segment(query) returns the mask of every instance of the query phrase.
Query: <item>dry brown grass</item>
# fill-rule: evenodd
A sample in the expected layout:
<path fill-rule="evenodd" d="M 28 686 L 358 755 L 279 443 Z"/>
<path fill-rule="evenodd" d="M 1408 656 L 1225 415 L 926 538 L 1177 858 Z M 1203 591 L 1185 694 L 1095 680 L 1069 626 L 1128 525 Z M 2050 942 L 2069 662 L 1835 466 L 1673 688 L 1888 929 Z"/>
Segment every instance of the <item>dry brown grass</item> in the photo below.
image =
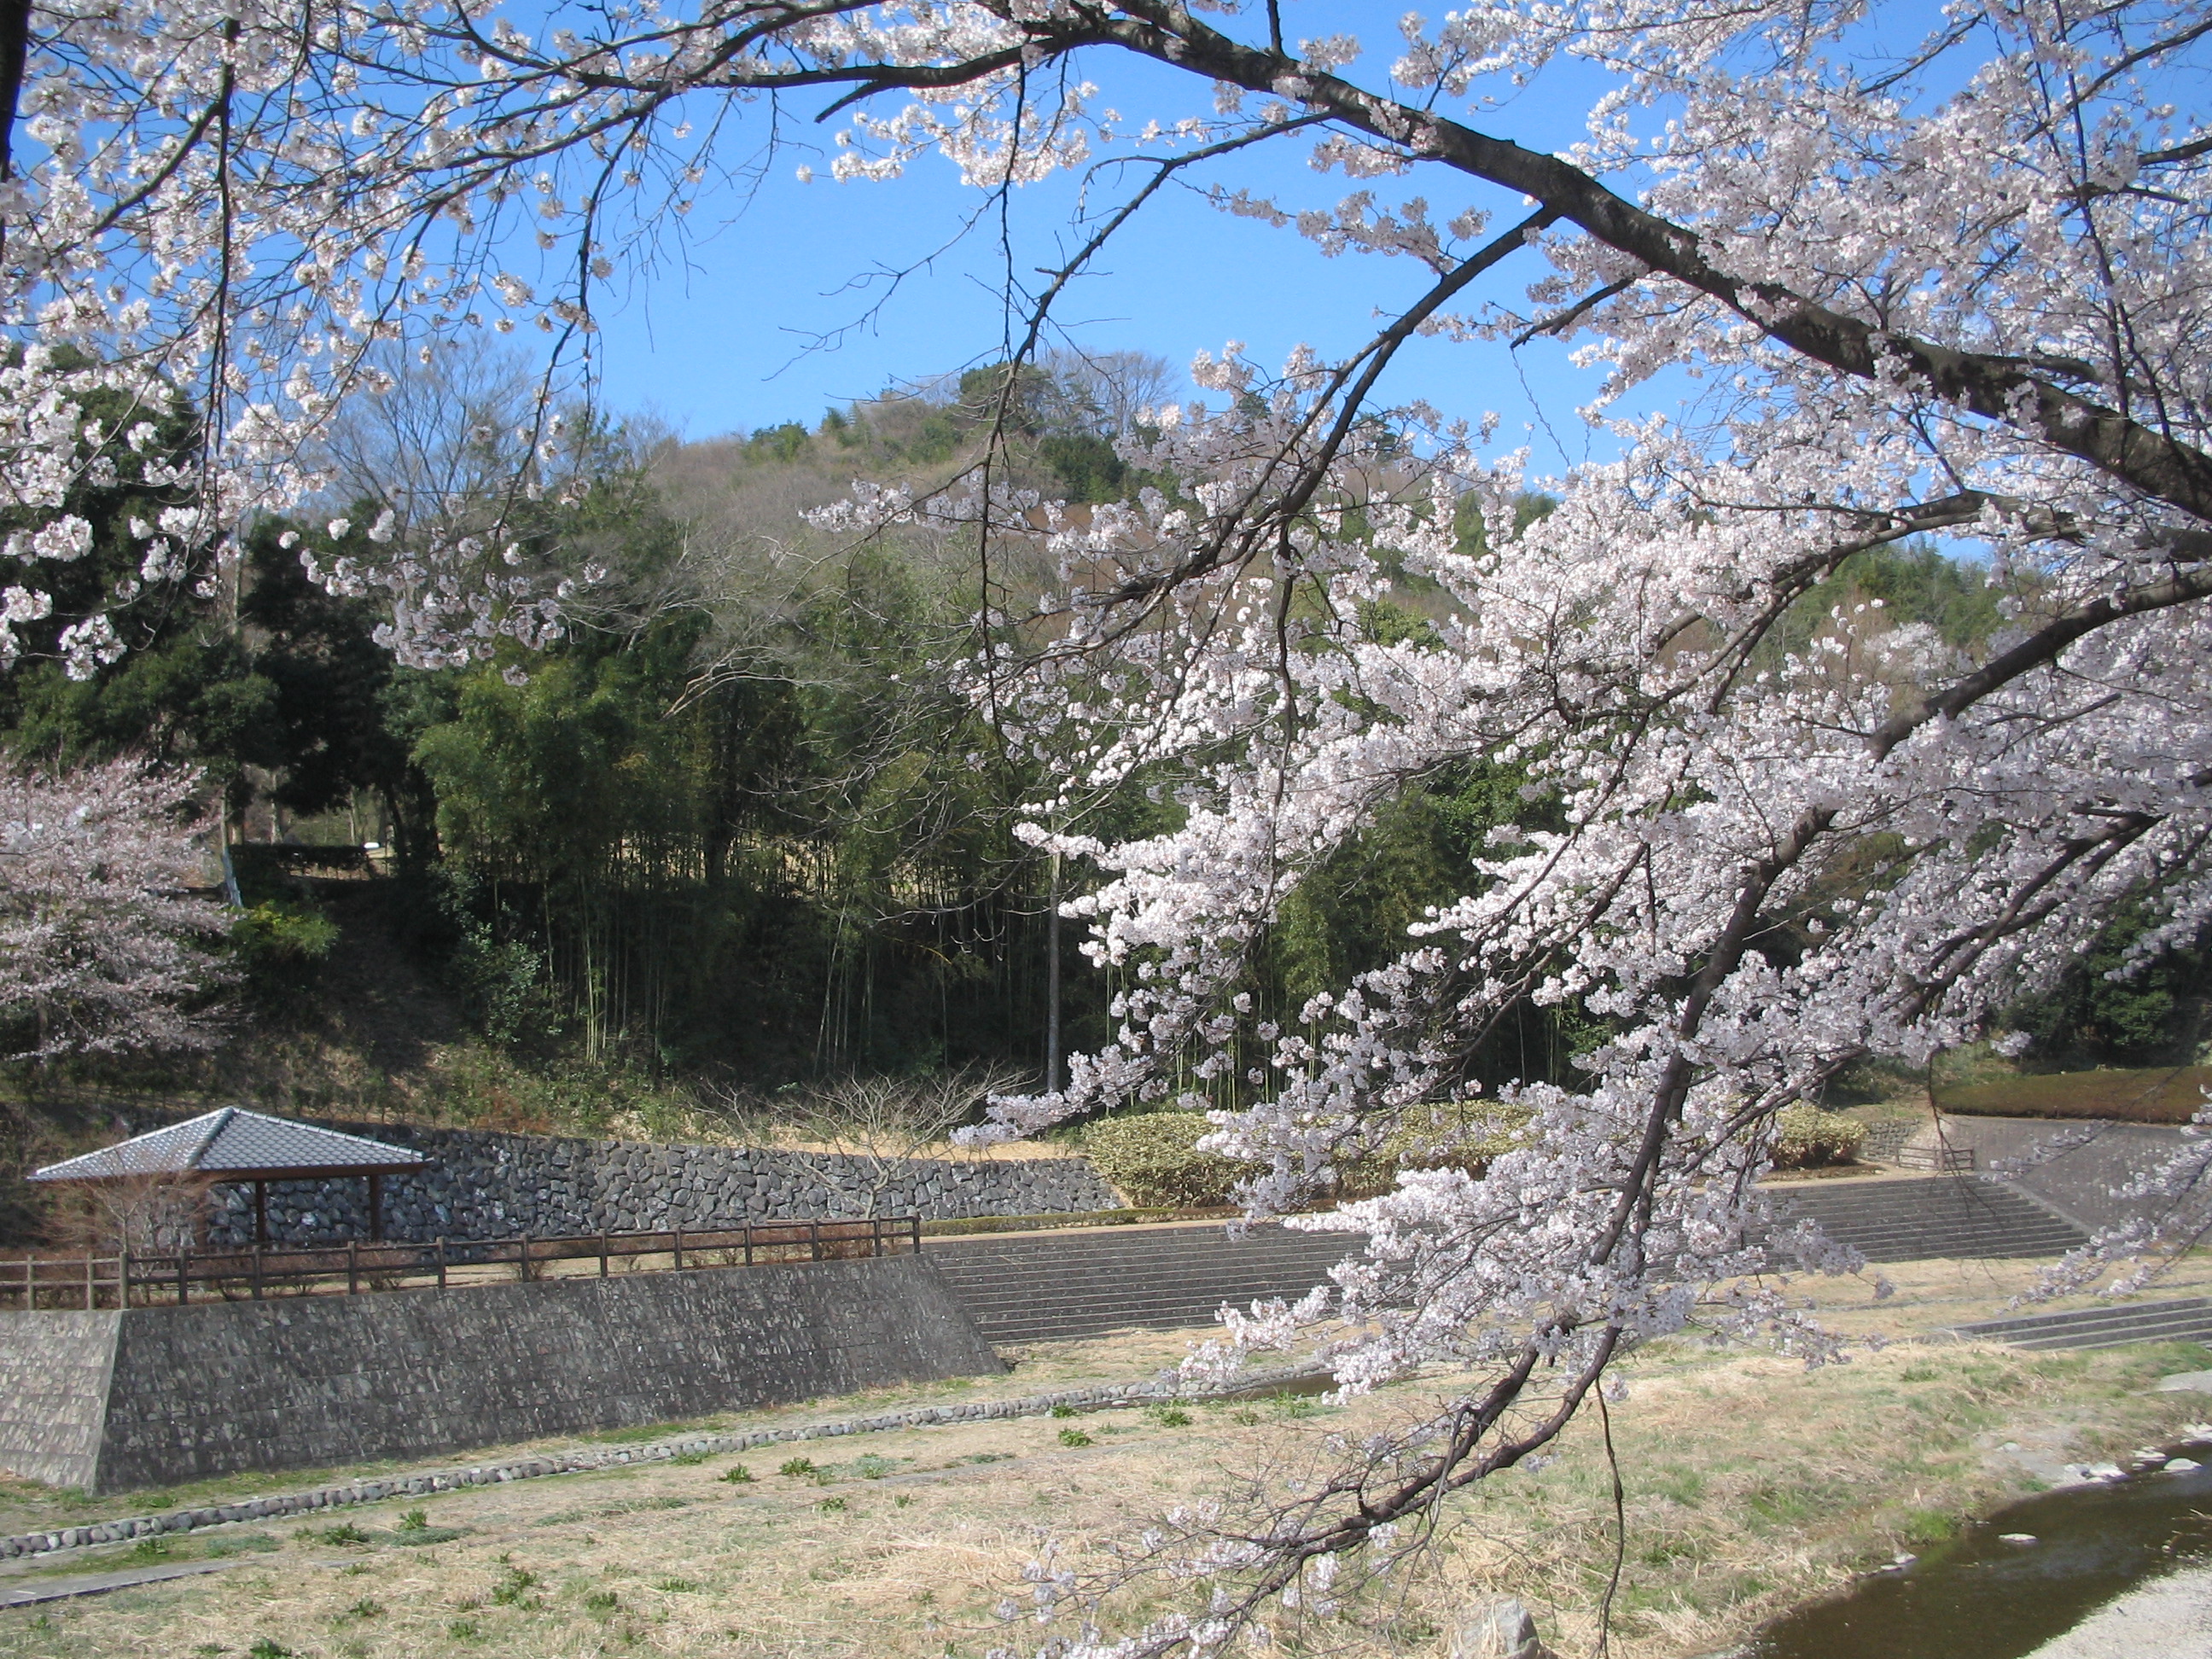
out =
<path fill-rule="evenodd" d="M 228 1572 L 0 1618 L 0 1656 L 59 1659 L 249 1651 L 258 1638 L 315 1659 L 416 1659 L 416 1656 L 729 1655 L 735 1659 L 975 1659 L 1011 1638 L 991 1612 L 1048 1531 L 1078 1565 L 1093 1565 L 1167 1505 L 1258 1468 L 1295 1468 L 1324 1431 L 1356 1432 L 1436 1401 L 1449 1381 L 1438 1377 L 1336 1407 L 1304 1400 L 1197 1407 L 1185 1427 L 1139 1410 L 900 1431 L 716 1457 L 702 1465 L 634 1468 L 366 1507 L 351 1516 L 367 1543 L 330 1542 L 333 1516 L 261 1529 L 276 1547 Z M 1613 1422 L 1629 1496 L 1626 1565 L 1613 1635 L 1622 1659 L 1668 1659 L 1724 1646 L 1765 1617 L 1902 1548 L 1920 1547 L 2035 1483 L 2008 1443 L 2100 1456 L 2170 1431 L 2205 1402 L 2145 1391 L 2160 1373 L 2202 1364 L 2203 1352 L 2149 1347 L 2057 1356 L 1958 1344 L 1904 1344 L 1825 1369 L 1676 1340 L 1635 1358 Z M 1280 1651 L 1344 1656 L 1441 1655 L 1455 1612 L 1493 1594 L 1522 1595 L 1561 1653 L 1588 1653 L 1614 1547 L 1609 1484 L 1594 1418 L 1577 1425 L 1557 1462 L 1458 1500 L 1428 1567 L 1380 1603 L 1330 1626 L 1279 1628 Z M 2032 1273 L 2029 1264 L 1924 1264 L 1890 1273 L 1899 1288 L 1879 1317 L 1903 1334 L 1992 1312 Z M 1141 1376 L 1181 1354 L 1189 1337 L 1153 1334 L 1038 1347 L 981 1394 L 1023 1393 L 1109 1376 Z M 432 1547 L 408 1547 L 393 1530 L 405 1509 L 463 1535 Z M 1838 1323 L 1870 1324 L 1870 1299 L 1857 1286 L 1832 1296 Z M 821 1477 L 775 1472 L 799 1455 L 820 1467 Z M 746 1485 L 720 1479 L 738 1461 L 757 1478 Z M 776 1416 L 843 1414 L 821 1402 Z"/>

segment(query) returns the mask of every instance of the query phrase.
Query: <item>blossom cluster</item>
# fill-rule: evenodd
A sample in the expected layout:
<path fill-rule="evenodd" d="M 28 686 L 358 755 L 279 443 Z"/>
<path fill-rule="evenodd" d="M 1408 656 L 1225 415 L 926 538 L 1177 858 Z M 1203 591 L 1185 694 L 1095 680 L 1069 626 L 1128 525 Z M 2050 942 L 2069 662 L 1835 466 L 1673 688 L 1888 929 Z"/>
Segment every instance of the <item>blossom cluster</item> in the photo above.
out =
<path fill-rule="evenodd" d="M 53 775 L 13 769 L 0 771 L 0 1014 L 10 1029 L 8 1060 L 43 1059 L 69 1054 L 206 1048 L 216 1030 L 198 1004 L 226 971 L 205 946 L 228 929 L 229 916 L 222 905 L 188 890 L 210 885 L 200 830 L 179 816 L 198 780 L 128 760 Z"/>

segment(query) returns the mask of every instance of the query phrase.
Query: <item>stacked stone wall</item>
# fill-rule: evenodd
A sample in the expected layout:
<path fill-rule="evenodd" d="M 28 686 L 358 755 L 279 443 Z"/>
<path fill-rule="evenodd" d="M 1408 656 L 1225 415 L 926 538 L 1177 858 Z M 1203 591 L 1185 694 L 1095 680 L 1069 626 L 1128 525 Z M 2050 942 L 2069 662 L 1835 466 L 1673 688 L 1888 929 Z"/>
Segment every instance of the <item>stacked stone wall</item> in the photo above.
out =
<path fill-rule="evenodd" d="M 384 1234 L 399 1241 L 556 1236 L 917 1214 L 927 1219 L 1079 1212 L 1114 1208 L 1122 1201 L 1086 1159 L 875 1159 L 849 1155 L 588 1139 L 405 1126 L 343 1123 L 331 1126 L 421 1152 L 430 1162 L 421 1173 L 384 1176 Z M 270 1237 L 280 1243 L 332 1243 L 366 1236 L 366 1182 L 356 1179 L 271 1183 L 268 1193 Z M 254 1224 L 251 1188 L 216 1188 L 208 1238 L 215 1245 L 250 1243 Z"/>

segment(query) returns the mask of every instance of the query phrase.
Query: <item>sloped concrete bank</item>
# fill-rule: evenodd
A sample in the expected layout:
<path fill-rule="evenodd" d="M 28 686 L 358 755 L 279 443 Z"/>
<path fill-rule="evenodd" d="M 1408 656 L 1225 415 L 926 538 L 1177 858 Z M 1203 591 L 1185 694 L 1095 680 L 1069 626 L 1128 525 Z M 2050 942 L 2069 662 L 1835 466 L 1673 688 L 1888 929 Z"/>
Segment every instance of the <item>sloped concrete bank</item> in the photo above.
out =
<path fill-rule="evenodd" d="M 1977 1171 L 2009 1170 L 2005 1181 L 2089 1232 L 2125 1223 L 2145 1212 L 2145 1200 L 2119 1195 L 2130 1182 L 2155 1168 L 2186 1145 L 2186 1133 L 2179 1127 L 2094 1120 L 2067 1120 L 1948 1115 L 1938 1122 L 1921 1127 L 1912 1144 L 1972 1152 Z"/>
<path fill-rule="evenodd" d="M 85 1314 L 15 1313 L 0 1319 L 0 1395 L 11 1401 L 0 1423 L 0 1468 L 94 1492 L 180 1483 L 244 1471 L 444 1455 L 463 1448 L 664 1422 L 876 1387 L 1000 1371 L 1000 1363 L 924 1257 L 908 1256 L 484 1285 L 357 1297 L 315 1297 Z"/>

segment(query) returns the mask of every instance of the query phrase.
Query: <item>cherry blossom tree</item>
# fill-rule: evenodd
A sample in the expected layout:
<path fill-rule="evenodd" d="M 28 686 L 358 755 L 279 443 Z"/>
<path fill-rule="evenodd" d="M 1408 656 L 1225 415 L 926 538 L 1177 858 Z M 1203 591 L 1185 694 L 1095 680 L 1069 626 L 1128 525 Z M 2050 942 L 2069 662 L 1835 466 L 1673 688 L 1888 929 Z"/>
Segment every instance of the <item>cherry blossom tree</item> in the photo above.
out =
<path fill-rule="evenodd" d="M 0 1019 L 9 1060 L 43 1061 L 67 1054 L 200 1048 L 213 1042 L 215 1024 L 193 1006 L 228 976 L 222 958 L 210 948 L 228 928 L 222 906 L 183 890 L 200 866 L 198 832 L 177 816 L 194 782 L 126 759 L 52 775 L 9 769 L 0 772 Z"/>
<path fill-rule="evenodd" d="M 87 389 L 204 410 L 208 454 L 192 522 L 148 526 L 149 554 L 306 487 L 300 443 L 398 333 L 541 329 L 557 362 L 587 354 L 599 288 L 678 224 L 728 142 L 782 143 L 787 112 L 837 120 L 835 176 L 884 182 L 933 151 L 986 191 L 1086 167 L 1096 186 L 1063 262 L 1010 299 L 1018 359 L 1041 349 L 1058 298 L 1170 184 L 1216 181 L 1258 146 L 1295 146 L 1349 186 L 1333 210 L 1306 211 L 1220 183 L 1218 202 L 1339 253 L 1407 261 L 1430 280 L 1356 351 L 1264 371 L 1234 348 L 1196 365 L 1200 401 L 1154 410 L 1119 439 L 1127 462 L 1172 486 L 1082 513 L 1022 496 L 990 459 L 938 495 L 859 490 L 842 523 L 933 525 L 984 553 L 1042 538 L 1066 580 L 1043 617 L 988 612 L 974 686 L 1007 738 L 1062 766 L 1034 835 L 1112 878 L 1074 908 L 1129 985 L 1115 1044 L 1073 1063 L 1066 1090 L 997 1107 L 1005 1133 L 1125 1100 L 1234 1086 L 1219 1142 L 1253 1162 L 1255 1213 L 1293 1210 L 1416 1109 L 1465 1098 L 1483 1036 L 1516 1007 L 1574 1000 L 1609 1025 L 1577 1085 L 1511 1088 L 1523 1143 L 1476 1176 L 1439 1168 L 1317 1221 L 1365 1237 L 1328 1299 L 1237 1321 L 1224 1353 L 1350 1315 L 1337 1375 L 1352 1388 L 1444 1359 L 1474 1379 L 1432 1419 L 1369 1447 L 1340 1475 L 1185 1516 L 1147 1542 L 1152 1564 L 1206 1585 L 1206 1606 L 1121 1638 L 1085 1632 L 1066 1652 L 1214 1652 L 1291 1602 L 1318 1616 L 1416 1544 L 1451 1492 L 1541 1453 L 1629 1346 L 1701 1319 L 1825 1351 L 1759 1271 L 1777 1259 L 1760 1188 L 1777 1113 L 1863 1055 L 1911 1060 L 1987 1032 L 1992 1010 L 2071 957 L 2124 900 L 2156 908 L 2144 950 L 2205 925 L 2212 454 L 2206 447 L 2212 134 L 2201 100 L 2212 18 L 2177 0 L 1958 0 L 1939 15 L 1887 4 L 1507 3 L 1400 23 L 1393 47 L 1287 33 L 1279 3 L 989 0 L 922 6 L 643 1 L 521 27 L 464 2 L 199 10 L 131 1 L 95 15 L 33 6 L 27 39 L 0 43 L 0 93 L 18 100 L 3 222 L 9 485 L 38 523 L 9 540 L 11 615 L 41 605 L 36 574 L 82 539 L 60 504 L 112 437 L 78 418 Z M 1288 892 L 1409 781 L 1471 757 L 1523 769 L 1528 805 L 1394 961 L 1285 1015 L 1250 1006 L 1244 969 Z M 1620 453 L 1547 482 L 1558 510 L 1522 523 L 1528 463 L 1475 425 L 1385 403 L 1390 362 L 1422 336 L 1514 351 L 1571 349 L 1607 376 L 1590 410 Z M 550 623 L 490 537 L 325 574 L 392 595 L 394 647 L 433 661 Z M 1985 560 L 2009 626 L 1976 653 L 1862 611 L 1791 631 L 1856 553 L 1933 533 Z M 1517 143 L 1503 94 L 1565 64 L 1607 80 L 1579 144 L 1554 155 Z M 1174 832 L 1110 846 L 1079 833 L 1087 791 L 1165 776 L 1188 807 Z M 1104 84 L 1123 70 L 1192 77 L 1188 113 L 1138 129 L 1113 114 Z M 1408 580 L 1435 599 L 1431 626 L 1386 639 L 1361 617 Z M 1683 371 L 1693 394 L 1665 417 L 1629 412 L 1662 371 Z M 1034 1573 L 1042 1613 L 1080 1586 L 1048 1559 Z M 1794 1245 L 1814 1266 L 1849 1265 L 1809 1236 Z M 1482 297 L 1521 269 L 1523 300 Z"/>

